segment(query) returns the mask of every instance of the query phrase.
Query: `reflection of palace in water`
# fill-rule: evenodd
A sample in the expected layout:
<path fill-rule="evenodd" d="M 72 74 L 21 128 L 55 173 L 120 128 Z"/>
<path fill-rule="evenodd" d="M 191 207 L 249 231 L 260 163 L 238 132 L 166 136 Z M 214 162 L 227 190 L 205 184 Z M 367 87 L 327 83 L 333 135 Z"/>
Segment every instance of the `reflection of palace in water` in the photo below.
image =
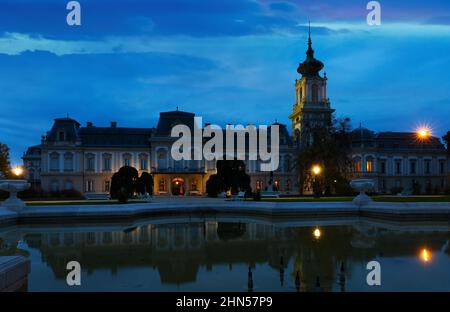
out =
<path fill-rule="evenodd" d="M 161 283 L 176 284 L 196 282 L 200 267 L 212 272 L 214 266 L 227 265 L 229 270 L 233 270 L 233 265 L 245 265 L 253 268 L 257 264 L 268 264 L 279 279 L 279 286 L 293 285 L 298 271 L 301 290 L 315 290 L 317 278 L 319 277 L 321 290 L 345 290 L 345 281 L 341 277 L 350 278 L 351 266 L 379 257 L 389 257 L 415 255 L 420 242 L 425 238 L 430 248 L 439 250 L 450 237 L 449 232 L 428 233 L 404 232 L 393 233 L 377 227 L 356 226 L 330 226 L 323 229 L 324 237 L 317 239 L 312 234 L 313 227 L 292 228 L 278 227 L 268 224 L 229 223 L 210 221 L 203 222 L 172 224 L 150 224 L 121 230 L 102 232 L 73 232 L 79 230 L 55 233 L 26 234 L 24 238 L 29 247 L 40 249 L 43 261 L 49 265 L 57 278 L 64 279 L 67 273 L 66 264 L 73 260 L 79 261 L 89 274 L 98 269 L 111 269 L 111 274 L 116 274 L 119 269 L 130 267 L 151 267 L 159 272 Z M 242 276 L 245 282 L 248 276 Z M 341 265 L 345 271 L 341 273 Z"/>

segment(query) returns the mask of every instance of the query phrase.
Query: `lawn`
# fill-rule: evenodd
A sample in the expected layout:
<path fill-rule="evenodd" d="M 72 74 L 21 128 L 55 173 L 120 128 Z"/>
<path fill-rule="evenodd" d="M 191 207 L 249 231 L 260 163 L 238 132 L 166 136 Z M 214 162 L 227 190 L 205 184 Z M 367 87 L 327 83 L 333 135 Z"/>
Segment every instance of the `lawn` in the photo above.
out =
<path fill-rule="evenodd" d="M 372 196 L 373 200 L 377 202 L 450 202 L 450 195 L 443 196 Z M 295 197 L 262 199 L 262 201 L 273 202 L 345 202 L 352 201 L 354 197 L 325 197 L 317 198 L 311 197 L 305 196 L 307 197 Z"/>

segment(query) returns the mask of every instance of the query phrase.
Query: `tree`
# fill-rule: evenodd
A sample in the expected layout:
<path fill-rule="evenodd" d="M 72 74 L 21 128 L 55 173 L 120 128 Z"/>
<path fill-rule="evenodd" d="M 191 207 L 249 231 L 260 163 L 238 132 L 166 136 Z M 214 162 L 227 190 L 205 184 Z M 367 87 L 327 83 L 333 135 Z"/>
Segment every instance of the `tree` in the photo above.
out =
<path fill-rule="evenodd" d="M 138 171 L 134 168 L 129 166 L 125 166 L 121 168 L 120 167 L 119 171 L 112 176 L 111 186 L 111 190 L 110 192 L 111 198 L 115 198 L 119 200 L 119 202 L 124 203 L 136 192 L 136 188 L 138 179 Z"/>
<path fill-rule="evenodd" d="M 306 186 L 314 188 L 314 192 L 326 193 L 324 195 L 337 194 L 342 195 L 352 192 L 349 183 L 351 168 L 351 150 L 350 119 L 346 118 L 334 122 L 334 127 L 313 129 L 313 144 L 302 149 L 299 154 L 298 159 L 300 193 L 302 193 Z M 314 177 L 311 173 L 311 168 L 316 164 L 321 166 L 323 170 L 318 176 Z"/>
<path fill-rule="evenodd" d="M 447 152 L 450 156 L 450 131 L 449 131 L 442 137 L 445 143 L 446 143 Z"/>
<path fill-rule="evenodd" d="M 6 177 L 4 178 L 10 177 L 11 173 L 10 163 L 9 158 L 9 149 L 7 145 L 5 144 L 0 143 L 0 177 Z"/>
<path fill-rule="evenodd" d="M 206 183 L 206 191 L 208 195 L 208 197 L 217 197 L 219 192 L 220 192 L 221 187 L 220 180 L 217 174 L 215 174 L 210 176 Z"/>
<path fill-rule="evenodd" d="M 251 192 L 250 180 L 250 176 L 245 172 L 245 163 L 240 160 L 218 160 L 216 166 L 217 170 L 217 174 L 210 177 L 207 182 L 206 185 L 208 196 L 213 197 L 217 197 L 217 194 L 224 191 L 229 191 L 233 194 L 236 194 L 240 191 Z"/>
<path fill-rule="evenodd" d="M 136 189 L 137 193 L 141 194 L 145 194 L 147 193 L 150 195 L 154 194 L 153 193 L 153 184 L 154 186 L 153 180 L 153 176 L 146 172 L 143 172 L 137 181 L 137 187 Z"/>

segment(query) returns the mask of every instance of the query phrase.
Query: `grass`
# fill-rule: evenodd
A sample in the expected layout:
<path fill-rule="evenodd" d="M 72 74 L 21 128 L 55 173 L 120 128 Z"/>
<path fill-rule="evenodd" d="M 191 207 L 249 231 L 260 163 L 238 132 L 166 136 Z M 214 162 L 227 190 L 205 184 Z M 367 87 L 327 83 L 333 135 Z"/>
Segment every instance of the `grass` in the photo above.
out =
<path fill-rule="evenodd" d="M 28 206 L 56 206 L 79 205 L 119 205 L 118 200 L 102 200 L 104 201 L 88 200 L 35 200 L 26 202 Z M 376 202 L 406 202 L 410 203 L 415 202 L 450 202 L 450 195 L 437 195 L 435 196 L 373 196 L 372 199 Z M 264 198 L 260 201 L 267 202 L 348 202 L 352 201 L 354 197 L 348 196 L 336 197 L 338 196 L 316 198 L 309 196 L 303 197 L 292 197 L 270 198 Z M 141 201 L 131 200 L 126 204 L 141 203 Z M 250 199 L 246 199 L 246 201 L 253 201 Z"/>
<path fill-rule="evenodd" d="M 450 195 L 441 196 L 435 195 L 437 196 L 372 196 L 373 200 L 377 202 L 450 202 Z M 319 198 L 309 197 L 289 197 L 287 198 L 272 198 L 262 199 L 262 201 L 273 202 L 345 202 L 352 201 L 354 197 L 323 197 Z"/>

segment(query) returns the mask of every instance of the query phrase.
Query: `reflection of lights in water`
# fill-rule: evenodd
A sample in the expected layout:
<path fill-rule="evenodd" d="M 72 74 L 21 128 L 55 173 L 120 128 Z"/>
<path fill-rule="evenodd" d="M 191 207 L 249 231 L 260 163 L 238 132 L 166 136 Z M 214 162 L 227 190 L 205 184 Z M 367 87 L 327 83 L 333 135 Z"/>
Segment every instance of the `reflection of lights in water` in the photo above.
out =
<path fill-rule="evenodd" d="M 321 232 L 319 228 L 316 228 L 313 233 L 315 238 L 318 239 L 321 237 Z"/>
<path fill-rule="evenodd" d="M 425 248 L 423 248 L 420 253 L 420 257 L 421 261 L 423 261 L 425 263 L 429 262 L 430 260 L 431 262 L 431 254 L 429 250 Z"/>

